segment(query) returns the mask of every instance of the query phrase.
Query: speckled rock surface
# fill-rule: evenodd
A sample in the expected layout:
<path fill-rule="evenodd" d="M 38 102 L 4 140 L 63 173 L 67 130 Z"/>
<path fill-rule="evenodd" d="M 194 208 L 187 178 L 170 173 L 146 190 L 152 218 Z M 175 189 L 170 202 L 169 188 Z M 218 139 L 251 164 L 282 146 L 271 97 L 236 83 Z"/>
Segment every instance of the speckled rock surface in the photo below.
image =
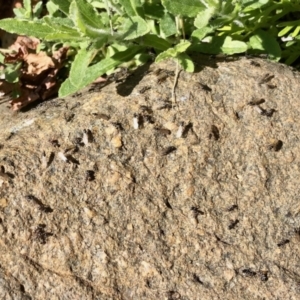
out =
<path fill-rule="evenodd" d="M 0 138 L 0 299 L 180 299 L 185 300 L 208 299 L 300 299 L 300 211 L 299 190 L 300 166 L 299 137 L 300 129 L 299 74 L 284 66 L 260 60 L 241 59 L 233 62 L 216 62 L 198 59 L 200 72 L 189 74 L 181 72 L 176 90 L 176 106 L 170 104 L 175 66 L 169 62 L 144 68 L 122 82 L 112 83 L 97 91 L 86 91 L 66 99 L 54 99 L 29 110 L 14 115 L 6 109 L 7 103 L 1 103 Z"/>

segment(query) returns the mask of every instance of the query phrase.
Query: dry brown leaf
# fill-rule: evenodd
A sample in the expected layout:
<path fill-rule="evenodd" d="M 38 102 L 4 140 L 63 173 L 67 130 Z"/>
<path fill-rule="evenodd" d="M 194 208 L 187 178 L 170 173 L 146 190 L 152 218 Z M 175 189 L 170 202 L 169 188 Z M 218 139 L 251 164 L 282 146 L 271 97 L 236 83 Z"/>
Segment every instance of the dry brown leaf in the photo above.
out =
<path fill-rule="evenodd" d="M 3 80 L 0 80 L 0 96 L 6 95 L 13 91 L 17 86 L 18 88 L 18 84 L 14 83 L 10 83 Z"/>
<path fill-rule="evenodd" d="M 106 82 L 107 80 L 107 79 L 103 77 L 99 77 L 94 81 L 93 82 L 93 83 L 97 83 Z"/>
<path fill-rule="evenodd" d="M 41 97 L 36 93 L 36 92 L 21 88 L 21 96 L 15 99 L 14 99 L 10 102 L 11 106 L 11 109 L 14 111 L 21 109 L 23 107 L 27 106 L 27 105 L 32 103 Z"/>
<path fill-rule="evenodd" d="M 37 54 L 29 54 L 24 57 L 24 60 L 28 65 L 26 72 L 27 74 L 32 75 L 38 75 L 42 73 L 44 71 L 55 67 L 55 65 L 51 57 L 50 57 L 44 52 L 40 52 Z"/>
<path fill-rule="evenodd" d="M 67 51 L 69 50 L 69 47 L 63 47 L 59 49 L 58 50 L 53 52 L 52 58 L 57 62 L 55 63 L 59 63 L 63 62 L 66 58 Z"/>

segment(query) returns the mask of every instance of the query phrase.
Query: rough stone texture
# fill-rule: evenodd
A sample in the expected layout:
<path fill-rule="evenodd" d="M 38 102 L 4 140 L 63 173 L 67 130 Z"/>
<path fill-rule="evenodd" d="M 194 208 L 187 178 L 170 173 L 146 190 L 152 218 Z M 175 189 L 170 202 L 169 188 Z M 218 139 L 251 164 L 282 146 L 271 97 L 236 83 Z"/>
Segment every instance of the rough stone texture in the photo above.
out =
<path fill-rule="evenodd" d="M 0 164 L 2 168 L 0 175 L 0 299 L 7 299 L 226 299 L 300 299 L 300 218 L 299 185 L 300 171 L 299 148 L 300 116 L 299 93 L 299 74 L 284 66 L 260 60 L 241 59 L 232 62 L 197 58 L 199 72 L 192 74 L 181 72 L 176 91 L 177 105 L 168 109 L 175 66 L 170 62 L 143 68 L 123 82 L 112 83 L 97 91 L 86 91 L 73 97 L 52 100 L 14 116 L 6 109 L 7 103 L 1 103 L 0 138 Z M 138 130 L 133 128 L 133 113 L 139 113 L 144 122 Z M 181 122 L 186 122 L 182 137 L 176 137 Z M 247 104 L 262 98 L 266 101 L 259 107 Z M 93 138 L 89 142 L 82 130 L 90 130 Z M 198 82 L 208 85 L 211 89 L 201 86 Z M 105 114 L 111 118 L 107 121 L 101 114 Z M 266 79 L 267 72 L 275 77 Z M 166 70 L 158 74 L 157 67 Z M 141 113 L 141 105 L 148 106 Z"/>

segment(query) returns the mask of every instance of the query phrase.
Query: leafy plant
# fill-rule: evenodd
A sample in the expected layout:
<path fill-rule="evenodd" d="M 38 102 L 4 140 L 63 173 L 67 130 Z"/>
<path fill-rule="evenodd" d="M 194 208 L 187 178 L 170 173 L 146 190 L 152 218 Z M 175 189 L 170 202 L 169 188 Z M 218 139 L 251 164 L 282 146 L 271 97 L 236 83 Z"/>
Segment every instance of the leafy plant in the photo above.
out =
<path fill-rule="evenodd" d="M 16 18 L 23 19 L 32 19 L 34 20 L 39 18 L 41 14 L 43 6 L 43 2 L 41 1 L 40 1 L 33 7 L 32 8 L 31 0 L 23 0 L 23 6 L 25 7 L 18 8 L 14 8 L 13 11 L 16 17 Z"/>
<path fill-rule="evenodd" d="M 187 1 L 177 0 L 49 0 L 46 5 L 48 13 L 40 18 L 42 9 L 42 2 L 38 2 L 33 8 L 30 0 L 24 0 L 24 8 L 15 10 L 16 18 L 0 20 L 0 28 L 11 33 L 36 37 L 43 41 L 44 45 L 49 54 L 53 48 L 68 47 L 66 66 L 72 61 L 68 76 L 62 84 L 59 91 L 59 96 L 63 97 L 77 91 L 105 74 L 110 74 L 123 65 L 134 67 L 155 57 L 157 62 L 169 58 L 175 59 L 181 68 L 189 72 L 194 72 L 194 64 L 189 54 L 195 51 L 203 53 L 232 55 L 246 52 L 255 55 L 264 53 L 268 54 L 269 58 L 277 61 L 282 60 L 288 64 L 295 62 L 300 54 L 300 24 L 298 20 L 300 8 L 300 1 L 286 0 L 237 0 L 233 1 L 211 0 L 191 0 Z M 7 68 L 7 72 L 13 73 L 14 68 Z"/>

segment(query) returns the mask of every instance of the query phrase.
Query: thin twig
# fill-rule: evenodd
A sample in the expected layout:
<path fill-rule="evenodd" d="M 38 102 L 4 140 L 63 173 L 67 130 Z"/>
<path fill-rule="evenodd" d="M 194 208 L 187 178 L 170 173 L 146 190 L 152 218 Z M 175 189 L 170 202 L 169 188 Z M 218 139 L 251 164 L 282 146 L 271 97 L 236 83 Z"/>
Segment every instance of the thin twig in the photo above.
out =
<path fill-rule="evenodd" d="M 178 81 L 179 74 L 181 70 L 179 68 L 179 63 L 177 59 L 176 61 L 176 70 L 175 74 L 174 81 L 172 89 L 172 107 L 175 103 L 176 105 L 176 96 L 175 91 Z"/>

